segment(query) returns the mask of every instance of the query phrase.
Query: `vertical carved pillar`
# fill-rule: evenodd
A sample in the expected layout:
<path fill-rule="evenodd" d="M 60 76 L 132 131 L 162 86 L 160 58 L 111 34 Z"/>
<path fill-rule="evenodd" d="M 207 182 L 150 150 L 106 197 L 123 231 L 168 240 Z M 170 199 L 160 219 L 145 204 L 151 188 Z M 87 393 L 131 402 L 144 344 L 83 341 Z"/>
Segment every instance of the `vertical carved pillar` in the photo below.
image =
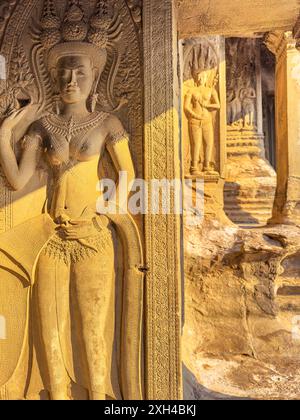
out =
<path fill-rule="evenodd" d="M 147 215 L 145 219 L 146 249 L 146 259 L 149 269 L 146 281 L 146 399 L 182 399 L 181 351 L 180 347 L 181 327 L 181 228 L 180 217 L 174 214 L 175 197 L 171 196 L 171 213 L 166 215 Z M 145 97 L 145 177 L 147 181 L 180 178 L 179 140 L 178 97 L 179 93 L 177 68 L 178 60 L 177 27 L 173 0 L 144 0 L 143 7 Z M 150 209 L 152 204 L 150 199 Z"/>
<path fill-rule="evenodd" d="M 204 209 L 206 217 L 227 221 L 224 212 L 224 205 L 223 192 L 225 177 L 226 153 L 226 75 L 225 52 L 225 41 L 223 37 L 217 36 L 189 39 L 182 41 L 182 68 L 183 72 L 182 101 L 182 125 L 184 164 L 185 179 L 204 179 L 205 204 Z"/>
<path fill-rule="evenodd" d="M 300 54 L 296 47 L 296 40 L 293 36 L 292 32 L 274 32 L 269 34 L 266 39 L 266 43 L 268 47 L 276 56 L 276 119 L 277 143 L 276 148 L 278 181 L 275 201 L 273 211 L 273 216 L 269 223 L 282 224 L 300 224 L 300 139 L 299 135 L 300 131 Z"/>
<path fill-rule="evenodd" d="M 276 175 L 272 167 L 265 159 L 265 153 L 263 127 L 262 98 L 262 87 L 260 46 L 257 39 L 235 38 L 228 38 L 226 42 L 227 88 L 227 149 L 228 153 L 227 172 L 227 178 L 225 186 L 225 211 L 232 221 L 240 225 L 265 224 L 271 215 L 276 185 Z"/>

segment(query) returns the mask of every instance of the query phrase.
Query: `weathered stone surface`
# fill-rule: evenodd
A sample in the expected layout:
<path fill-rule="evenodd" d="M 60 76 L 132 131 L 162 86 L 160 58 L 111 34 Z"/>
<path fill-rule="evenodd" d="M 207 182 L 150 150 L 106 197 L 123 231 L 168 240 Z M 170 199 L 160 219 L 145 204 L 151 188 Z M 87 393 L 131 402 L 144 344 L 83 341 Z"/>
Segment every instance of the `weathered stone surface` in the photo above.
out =
<path fill-rule="evenodd" d="M 221 0 L 208 1 L 190 0 L 177 0 L 179 7 L 179 32 L 181 38 L 215 34 L 231 36 L 250 35 L 266 32 L 275 29 L 289 29 L 293 27 L 297 19 L 299 12 L 299 5 L 297 0 L 273 0 L 271 4 L 263 0 L 243 0 L 241 3 L 234 0 L 229 0 L 225 1 Z"/>
<path fill-rule="evenodd" d="M 241 397 L 263 398 L 266 387 L 271 398 L 300 396 L 296 388 L 284 392 L 282 384 L 294 374 L 293 381 L 299 384 L 299 375 L 293 370 L 299 361 L 300 339 L 297 324 L 300 302 L 299 286 L 300 282 L 300 267 L 298 259 L 300 254 L 300 229 L 281 226 L 247 230 L 232 226 L 224 227 L 210 221 L 197 230 L 185 227 L 186 315 L 184 333 L 184 360 L 190 373 L 185 376 L 197 397 L 202 398 L 205 393 L 198 384 L 225 395 L 212 398 Z M 192 380 L 191 372 L 196 377 Z M 276 375 L 280 384 L 275 380 Z"/>
<path fill-rule="evenodd" d="M 279 361 L 273 361 L 266 363 L 243 356 L 235 356 L 231 358 L 224 358 L 202 357 L 198 355 L 197 362 L 192 358 L 192 365 L 194 369 L 194 375 L 187 366 L 184 373 L 185 387 L 185 393 L 184 397 L 189 400 L 279 400 L 299 400 L 299 395 L 300 374 L 299 369 L 299 359 L 291 360 L 286 360 L 283 358 Z"/>
<path fill-rule="evenodd" d="M 271 217 L 276 188 L 276 174 L 274 170 L 268 162 L 260 156 L 247 153 L 228 157 L 227 176 L 224 191 L 224 198 L 225 212 L 232 221 L 240 225 L 250 226 L 251 225 L 264 225 Z"/>

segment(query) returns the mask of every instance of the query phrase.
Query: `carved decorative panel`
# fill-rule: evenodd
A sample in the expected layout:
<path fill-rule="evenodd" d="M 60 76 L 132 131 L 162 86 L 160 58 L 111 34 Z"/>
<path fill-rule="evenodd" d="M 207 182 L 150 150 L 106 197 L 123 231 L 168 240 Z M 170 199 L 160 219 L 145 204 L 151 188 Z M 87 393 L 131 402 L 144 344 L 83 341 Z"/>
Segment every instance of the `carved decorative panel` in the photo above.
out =
<path fill-rule="evenodd" d="M 212 176 L 223 176 L 225 141 L 224 133 L 225 83 L 224 39 L 219 37 L 211 37 L 185 40 L 183 44 L 183 132 L 185 171 L 186 176 L 199 176 L 203 175 Z"/>
<path fill-rule="evenodd" d="M 60 134 L 71 144 L 74 133 L 84 138 L 94 128 L 105 120 L 112 118 L 120 127 L 111 138 L 113 147 L 119 148 L 120 139 L 125 143 L 130 139 L 129 146 L 137 177 L 144 177 L 142 63 L 142 13 L 141 2 L 136 0 L 116 0 L 108 4 L 102 0 L 83 1 L 79 0 L 23 0 L 0 2 L 0 54 L 5 63 L 5 77 L 0 77 L 0 106 L 1 142 L 7 134 L 3 127 L 11 119 L 17 117 L 19 111 L 23 118 L 14 125 L 10 141 L 7 145 L 15 155 L 16 162 L 22 172 L 22 157 L 32 146 L 34 126 L 41 125 L 49 134 L 37 148 L 43 154 L 51 154 Z M 52 385 L 51 370 L 41 360 L 41 353 L 34 332 L 36 326 L 33 321 L 36 308 L 35 286 L 22 282 L 22 275 L 1 271 L 0 294 L 0 312 L 7 320 L 7 340 L 0 340 L 0 399 L 37 398 L 42 391 L 44 398 L 48 398 L 46 390 L 53 396 L 59 395 Z M 1 252 L 9 245 L 10 237 L 15 234 L 15 245 L 8 254 L 20 253 L 20 267 L 44 234 L 33 235 L 44 217 L 53 210 L 47 205 L 53 198 L 55 179 L 50 177 L 49 160 L 39 161 L 35 172 L 23 188 L 16 187 L 7 174 L 9 170 L 2 159 L 3 169 L 0 175 L 0 214 Z M 136 303 L 130 307 L 137 310 L 132 318 L 131 328 L 141 328 L 142 271 L 143 223 L 141 217 L 135 222 L 127 220 L 119 230 L 116 220 L 116 235 L 121 237 L 120 241 L 114 237 L 115 253 L 105 257 L 100 266 L 109 268 L 116 257 L 116 289 L 124 276 L 124 289 L 115 292 L 124 298 L 122 309 L 110 308 L 112 320 L 116 319 L 116 330 L 120 327 L 122 341 L 129 324 L 121 320 L 129 308 L 123 304 L 129 297 L 127 287 L 133 278 L 136 283 L 133 292 Z M 60 117 L 62 104 L 58 96 L 58 80 L 64 80 L 67 69 L 55 75 L 50 67 L 51 56 L 70 57 L 73 50 L 73 56 L 93 57 L 83 77 L 88 77 L 92 62 L 94 78 L 86 106 L 92 111 L 86 122 L 80 122 L 78 128 L 73 116 L 66 125 Z M 136 342 L 133 335 L 135 359 L 126 360 L 126 354 L 120 362 L 122 371 L 117 381 L 121 390 L 106 393 L 111 396 L 134 398 L 142 398 L 141 370 L 144 364 L 141 358 L 141 336 Z M 71 264 L 72 258 L 82 258 L 84 253 L 92 255 L 100 245 L 84 245 L 79 241 L 73 251 L 74 241 L 67 243 L 60 249 L 50 239 L 45 249 L 64 258 L 64 263 L 58 265 L 61 275 L 61 296 L 65 294 L 63 287 L 63 264 Z M 66 369 L 76 389 L 72 391 L 72 398 L 85 397 L 84 391 L 80 387 L 85 381 L 82 371 L 78 376 L 75 354 L 72 364 L 66 359 Z M 78 171 L 78 184 L 70 199 L 75 200 L 90 169 L 84 170 L 84 161 L 78 160 L 74 167 L 69 168 L 70 173 Z M 99 169 L 109 176 L 115 176 L 112 171 L 114 163 L 107 146 Z M 104 44 L 107 55 L 103 71 L 98 73 L 103 52 Z M 136 368 L 131 385 L 127 382 L 128 372 L 134 364 Z M 29 276 L 33 282 L 40 269 L 39 255 L 37 273 L 34 266 Z M 96 183 L 86 184 L 85 189 L 97 192 Z M 58 157 L 62 159 L 64 142 L 57 149 Z M 90 398 L 99 399 L 100 392 L 90 391 Z M 27 238 L 18 233 L 28 225 Z M 51 384 L 45 388 L 48 374 L 48 368 Z M 21 241 L 26 239 L 26 248 L 22 249 Z M 110 354 L 107 359 L 107 363 L 115 356 Z M 117 355 L 124 342 L 115 350 Z M 78 58 L 83 68 L 85 60 Z M 65 163 L 63 159 L 59 164 L 62 169 Z M 50 136 L 54 143 L 48 144 Z M 139 262 L 133 262 L 138 255 Z M 25 113 L 26 106 L 31 111 Z M 74 90 L 80 82 L 76 81 Z M 82 77 L 82 71 L 76 77 Z M 41 229 L 45 233 L 46 225 Z M 13 176 L 17 176 L 17 168 Z"/>
<path fill-rule="evenodd" d="M 146 243 L 146 260 L 149 270 L 146 285 L 146 367 L 147 382 L 146 392 L 148 399 L 171 399 L 176 400 L 182 398 L 182 376 L 180 340 L 181 336 L 181 265 L 182 257 L 180 245 L 181 238 L 180 217 L 174 214 L 175 199 L 173 194 L 171 200 L 171 213 L 167 215 L 147 215 L 145 221 Z M 178 76 L 177 69 L 177 34 L 176 18 L 173 1 L 169 0 L 162 1 L 144 0 L 144 23 L 145 109 L 145 180 L 180 179 L 179 130 Z"/>
<path fill-rule="evenodd" d="M 227 76 L 227 77 L 228 123 L 232 128 L 246 128 L 253 129 L 257 124 L 256 89 L 256 39 L 251 39 L 234 38 L 226 40 Z"/>

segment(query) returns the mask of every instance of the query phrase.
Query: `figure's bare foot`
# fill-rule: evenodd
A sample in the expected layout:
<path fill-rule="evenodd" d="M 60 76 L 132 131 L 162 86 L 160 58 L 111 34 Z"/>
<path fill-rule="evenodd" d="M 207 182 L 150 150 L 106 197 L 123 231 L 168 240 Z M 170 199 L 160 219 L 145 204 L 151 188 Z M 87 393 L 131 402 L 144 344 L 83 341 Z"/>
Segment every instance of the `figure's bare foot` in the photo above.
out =
<path fill-rule="evenodd" d="M 191 169 L 190 173 L 192 177 L 193 176 L 203 176 L 203 172 L 199 171 L 201 170 L 195 169 Z"/>
<path fill-rule="evenodd" d="M 212 175 L 217 175 L 218 173 L 215 169 L 215 167 L 213 163 L 209 163 L 211 164 L 205 165 L 204 170 L 205 174 Z"/>
<path fill-rule="evenodd" d="M 203 176 L 202 165 L 203 167 L 202 163 L 199 167 L 198 165 L 196 166 L 191 166 L 190 171 L 190 175 L 195 176 Z"/>

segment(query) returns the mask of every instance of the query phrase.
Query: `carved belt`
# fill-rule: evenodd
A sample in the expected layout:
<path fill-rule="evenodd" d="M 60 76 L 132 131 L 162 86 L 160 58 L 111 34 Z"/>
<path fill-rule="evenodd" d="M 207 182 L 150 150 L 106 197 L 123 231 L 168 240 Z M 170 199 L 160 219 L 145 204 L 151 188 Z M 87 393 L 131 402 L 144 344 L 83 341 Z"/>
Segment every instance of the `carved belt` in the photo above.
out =
<path fill-rule="evenodd" d="M 211 119 L 199 120 L 195 119 L 191 119 L 189 122 L 191 126 L 199 128 L 202 128 L 207 126 L 211 124 L 212 123 Z"/>
<path fill-rule="evenodd" d="M 72 264 L 108 251 L 109 249 L 113 249 L 112 232 L 108 227 L 103 227 L 99 233 L 88 238 L 77 240 L 67 240 L 62 238 L 59 233 L 50 239 L 43 251 L 44 254 L 52 258 L 61 260 L 67 265 Z"/>

